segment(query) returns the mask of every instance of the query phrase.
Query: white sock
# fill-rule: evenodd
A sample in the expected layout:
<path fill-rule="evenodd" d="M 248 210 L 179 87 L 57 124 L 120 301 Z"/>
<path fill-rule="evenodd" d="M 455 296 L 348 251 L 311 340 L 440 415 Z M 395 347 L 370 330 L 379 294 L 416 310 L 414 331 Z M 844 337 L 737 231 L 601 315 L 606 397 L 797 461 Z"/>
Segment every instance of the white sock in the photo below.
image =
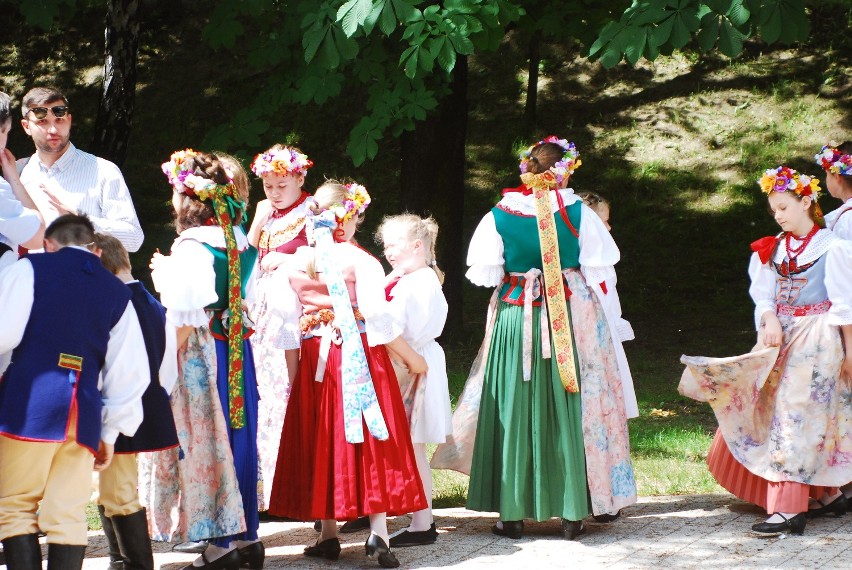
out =
<path fill-rule="evenodd" d="M 765 522 L 770 523 L 776 523 L 785 522 L 785 518 L 788 520 L 801 513 L 775 513 L 768 518 Z"/>
<path fill-rule="evenodd" d="M 326 540 L 329 540 L 337 537 L 338 535 L 337 521 L 333 519 L 324 519 L 321 521 L 322 525 L 321 532 L 316 544 L 320 544 Z"/>
<path fill-rule="evenodd" d="M 227 547 L 221 547 L 211 544 L 208 545 L 204 553 L 204 556 L 200 556 L 193 562 L 193 566 L 204 566 L 205 564 L 204 557 L 209 562 L 211 562 L 223 556 L 231 551 L 235 548 L 235 543 L 233 542 Z"/>
<path fill-rule="evenodd" d="M 389 545 L 389 539 L 386 521 L 386 513 L 369 514 L 369 516 L 371 533 L 375 534 L 384 540 L 385 544 Z"/>
<path fill-rule="evenodd" d="M 427 507 L 412 514 L 412 517 L 408 529 L 413 532 L 417 532 L 429 530 L 433 522 L 432 509 L 432 503 L 433 483 L 431 469 L 428 462 L 425 443 L 418 443 L 413 444 L 415 456 L 419 474 L 424 488 L 424 492 L 427 500 Z"/>

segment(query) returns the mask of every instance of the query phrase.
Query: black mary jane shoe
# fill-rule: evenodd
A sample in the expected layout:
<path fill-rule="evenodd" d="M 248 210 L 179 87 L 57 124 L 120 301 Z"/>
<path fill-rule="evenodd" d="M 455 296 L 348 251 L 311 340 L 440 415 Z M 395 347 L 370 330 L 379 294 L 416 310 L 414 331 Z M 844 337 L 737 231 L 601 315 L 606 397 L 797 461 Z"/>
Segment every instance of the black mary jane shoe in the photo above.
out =
<path fill-rule="evenodd" d="M 182 570 L 239 570 L 242 562 L 241 556 L 236 548 L 228 552 L 222 556 L 211 561 L 208 560 L 205 553 L 200 554 L 204 564 L 200 566 L 188 565 Z"/>
<path fill-rule="evenodd" d="M 320 520 L 315 520 L 314 523 L 313 527 L 316 532 L 321 532 L 322 530 L 322 521 Z"/>
<path fill-rule="evenodd" d="M 369 516 L 364 516 L 353 520 L 345 522 L 340 528 L 339 532 L 344 533 L 351 533 L 369 529 L 370 525 Z"/>
<path fill-rule="evenodd" d="M 237 549 L 241 558 L 241 566 L 253 570 L 262 570 L 265 558 L 265 547 L 261 541 L 257 541 L 243 547 Z"/>
<path fill-rule="evenodd" d="M 304 555 L 311 557 L 320 557 L 329 560 L 338 560 L 341 550 L 339 539 L 335 537 L 305 548 L 304 551 Z"/>
<path fill-rule="evenodd" d="M 581 534 L 585 533 L 585 528 L 582 521 L 571 521 L 563 518 L 561 521 L 561 533 L 564 540 L 574 540 Z"/>
<path fill-rule="evenodd" d="M 407 547 L 434 544 L 437 540 L 438 535 L 435 523 L 432 523 L 429 529 L 422 531 L 413 531 L 406 529 L 395 534 L 389 538 L 390 547 Z"/>
<path fill-rule="evenodd" d="M 834 513 L 833 514 L 838 517 L 845 514 L 849 508 L 849 502 L 842 491 L 835 500 L 827 504 L 818 499 L 814 499 L 821 505 L 817 508 L 809 509 L 806 514 L 807 518 L 815 518 Z"/>
<path fill-rule="evenodd" d="M 609 523 L 614 521 L 621 517 L 621 513 L 620 509 L 617 513 L 613 514 L 606 513 L 599 515 L 593 515 L 593 520 L 599 523 Z"/>
<path fill-rule="evenodd" d="M 497 535 L 515 539 L 521 539 L 523 532 L 524 524 L 523 519 L 519 521 L 501 521 L 502 525 L 502 528 L 496 524 L 492 526 L 492 533 Z"/>
<path fill-rule="evenodd" d="M 399 561 L 382 538 L 372 532 L 365 543 L 365 549 L 367 557 L 377 559 L 380 566 L 384 568 L 395 568 L 400 566 Z"/>
<path fill-rule="evenodd" d="M 807 520 L 805 513 L 800 513 L 788 519 L 782 514 L 778 513 L 784 520 L 780 522 L 774 523 L 765 522 L 756 524 L 751 527 L 753 532 L 766 536 L 775 536 L 789 532 L 790 534 L 803 535 Z"/>

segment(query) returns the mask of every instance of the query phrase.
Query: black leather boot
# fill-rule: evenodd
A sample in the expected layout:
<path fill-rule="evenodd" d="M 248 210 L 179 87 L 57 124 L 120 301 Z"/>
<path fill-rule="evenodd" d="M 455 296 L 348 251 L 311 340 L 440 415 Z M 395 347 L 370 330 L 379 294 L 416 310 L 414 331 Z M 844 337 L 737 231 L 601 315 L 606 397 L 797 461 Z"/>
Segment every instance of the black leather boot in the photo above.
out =
<path fill-rule="evenodd" d="M 98 505 L 98 510 L 102 524 L 102 527 L 108 546 L 110 560 L 109 567 L 110 570 L 123 570 L 125 567 L 125 562 L 120 550 L 111 519 L 105 515 L 105 511 L 103 505 Z"/>
<path fill-rule="evenodd" d="M 153 570 L 154 566 L 151 543 L 148 533 L 148 528 L 146 512 L 144 508 L 129 515 L 118 515 L 111 517 L 121 555 L 124 560 L 124 568 L 128 570 Z"/>
<path fill-rule="evenodd" d="M 5 557 L 5 563 L 8 570 L 40 570 L 42 560 L 40 547 L 37 534 L 28 534 L 26 535 L 19 535 L 7 538 L 2 541 Z"/>
<path fill-rule="evenodd" d="M 85 556 L 86 546 L 82 545 L 52 544 L 48 544 L 48 561 L 47 570 L 81 570 Z"/>

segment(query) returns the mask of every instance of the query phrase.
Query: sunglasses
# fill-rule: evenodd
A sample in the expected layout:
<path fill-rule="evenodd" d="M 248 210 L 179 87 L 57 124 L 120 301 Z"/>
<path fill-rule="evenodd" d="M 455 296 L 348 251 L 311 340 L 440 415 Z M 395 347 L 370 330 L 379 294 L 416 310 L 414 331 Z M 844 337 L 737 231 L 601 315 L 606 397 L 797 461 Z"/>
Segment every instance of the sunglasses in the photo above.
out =
<path fill-rule="evenodd" d="M 29 109 L 29 110 L 38 121 L 46 118 L 49 111 L 51 111 L 56 118 L 64 118 L 69 112 L 69 108 L 65 104 L 60 106 L 54 106 L 50 108 L 44 107 L 36 107 Z"/>

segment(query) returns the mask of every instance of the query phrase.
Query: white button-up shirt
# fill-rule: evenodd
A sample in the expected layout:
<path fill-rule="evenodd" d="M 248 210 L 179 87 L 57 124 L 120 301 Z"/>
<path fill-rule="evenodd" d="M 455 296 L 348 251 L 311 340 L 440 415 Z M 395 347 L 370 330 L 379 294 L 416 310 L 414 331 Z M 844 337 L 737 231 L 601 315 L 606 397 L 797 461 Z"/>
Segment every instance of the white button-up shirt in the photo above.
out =
<path fill-rule="evenodd" d="M 118 167 L 111 162 L 78 149 L 70 142 L 67 150 L 50 168 L 42 163 L 36 154 L 19 162 L 21 180 L 41 212 L 47 226 L 59 216 L 59 212 L 49 205 L 47 196 L 41 188 L 42 184 L 71 209 L 88 216 L 94 225 L 96 231 L 114 236 L 131 252 L 137 251 L 143 242 L 144 236 L 128 188 Z"/>

